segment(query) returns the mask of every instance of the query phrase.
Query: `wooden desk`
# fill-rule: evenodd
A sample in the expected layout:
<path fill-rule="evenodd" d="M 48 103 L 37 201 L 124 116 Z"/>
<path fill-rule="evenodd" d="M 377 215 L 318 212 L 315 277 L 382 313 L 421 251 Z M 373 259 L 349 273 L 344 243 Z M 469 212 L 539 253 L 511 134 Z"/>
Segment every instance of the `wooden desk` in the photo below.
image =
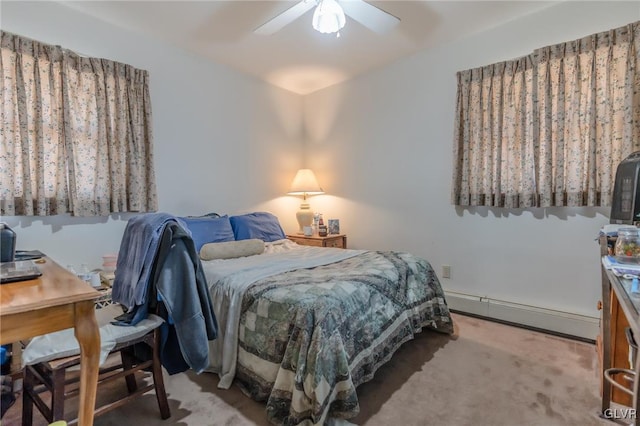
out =
<path fill-rule="evenodd" d="M 49 258 L 44 258 L 45 262 L 38 265 L 43 275 L 36 279 L 0 285 L 0 344 L 5 344 L 64 329 L 75 327 L 75 336 L 79 343 L 81 354 L 81 378 L 79 400 L 79 426 L 91 426 L 93 422 L 99 364 L 100 344 L 100 337 L 94 311 L 94 299 L 99 297 L 100 293 Z"/>
<path fill-rule="evenodd" d="M 628 360 L 625 360 L 627 365 L 613 365 L 621 362 L 615 360 L 618 351 L 614 350 L 616 345 L 622 346 L 617 340 L 622 340 L 618 335 L 616 339 L 614 333 L 618 334 L 619 326 L 613 327 L 617 316 L 624 316 L 635 337 L 640 336 L 640 316 L 637 310 L 640 306 L 639 301 L 633 301 L 629 294 L 629 280 L 622 280 L 602 266 L 602 282 L 603 300 L 601 333 L 602 337 L 602 359 L 600 372 L 602 379 L 602 417 L 618 420 L 620 415 L 625 416 L 624 420 L 633 420 L 633 425 L 640 426 L 640 403 L 640 355 L 636 357 L 633 369 L 635 373 L 632 386 L 633 396 L 629 401 L 633 411 L 625 411 L 615 412 L 611 410 L 612 392 L 612 385 L 604 377 L 604 372 L 613 367 L 619 368 L 624 367 L 628 369 Z M 614 311 L 618 311 L 621 315 L 612 316 L 612 306 Z M 626 399 L 622 403 L 627 404 Z M 628 353 L 625 348 L 624 354 Z"/>

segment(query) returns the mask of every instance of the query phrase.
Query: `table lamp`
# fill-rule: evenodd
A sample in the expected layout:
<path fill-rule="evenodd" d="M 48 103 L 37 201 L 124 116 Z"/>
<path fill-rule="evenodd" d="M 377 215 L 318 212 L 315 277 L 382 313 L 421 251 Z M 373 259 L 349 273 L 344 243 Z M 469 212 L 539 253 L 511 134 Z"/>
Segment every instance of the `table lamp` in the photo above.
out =
<path fill-rule="evenodd" d="M 296 214 L 297 221 L 299 225 L 299 229 L 298 233 L 303 234 L 304 226 L 311 226 L 314 214 L 306 200 L 308 195 L 316 195 L 323 194 L 324 192 L 318 183 L 313 171 L 309 169 L 300 169 L 296 174 L 291 185 L 290 191 L 287 193 L 290 195 L 303 195 L 303 200 L 299 210 Z"/>

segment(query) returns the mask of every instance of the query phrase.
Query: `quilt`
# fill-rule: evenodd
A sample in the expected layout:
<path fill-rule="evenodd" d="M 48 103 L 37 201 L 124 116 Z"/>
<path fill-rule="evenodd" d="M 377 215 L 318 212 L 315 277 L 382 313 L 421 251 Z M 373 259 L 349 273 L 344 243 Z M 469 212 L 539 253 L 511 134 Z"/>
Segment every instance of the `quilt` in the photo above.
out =
<path fill-rule="evenodd" d="M 427 261 L 408 253 L 396 252 L 360 251 L 342 260 L 307 268 L 301 267 L 258 279 L 243 289 L 237 331 L 237 361 L 234 377 L 245 393 L 259 401 L 266 401 L 268 418 L 271 423 L 285 425 L 322 425 L 335 418 L 348 419 L 358 414 L 359 408 L 356 387 L 372 378 L 376 370 L 387 361 L 400 346 L 426 327 L 445 333 L 453 333 L 452 322 L 442 289 L 433 270 Z M 222 281 L 219 276 L 209 285 L 220 286 Z M 339 249 L 312 248 L 323 251 Z"/>

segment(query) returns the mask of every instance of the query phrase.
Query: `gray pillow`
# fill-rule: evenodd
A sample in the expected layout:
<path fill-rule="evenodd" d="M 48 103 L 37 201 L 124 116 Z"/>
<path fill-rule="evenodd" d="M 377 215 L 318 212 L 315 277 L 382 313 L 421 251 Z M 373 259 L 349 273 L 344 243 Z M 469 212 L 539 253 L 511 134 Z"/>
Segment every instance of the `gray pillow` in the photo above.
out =
<path fill-rule="evenodd" d="M 203 245 L 200 251 L 200 258 L 203 260 L 228 259 L 263 254 L 265 247 L 265 243 L 260 239 L 246 239 L 244 240 L 214 243 L 208 243 Z"/>

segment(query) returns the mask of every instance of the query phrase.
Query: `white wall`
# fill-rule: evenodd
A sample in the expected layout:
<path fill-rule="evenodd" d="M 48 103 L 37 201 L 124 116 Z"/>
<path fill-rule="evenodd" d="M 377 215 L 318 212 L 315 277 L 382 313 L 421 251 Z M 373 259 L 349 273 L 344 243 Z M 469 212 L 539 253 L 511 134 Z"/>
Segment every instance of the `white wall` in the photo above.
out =
<path fill-rule="evenodd" d="M 311 198 L 312 207 L 328 217 L 339 218 L 351 248 L 395 249 L 413 252 L 430 260 L 440 277 L 442 264 L 452 265 L 452 278 L 441 280 L 445 290 L 465 293 L 590 316 L 597 316 L 596 303 L 600 296 L 599 249 L 595 239 L 601 226 L 608 222 L 608 208 L 563 208 L 512 210 L 481 208 L 461 209 L 451 205 L 452 141 L 456 91 L 456 72 L 528 54 L 538 47 L 570 40 L 630 23 L 640 18 L 640 2 L 566 2 L 559 5 L 467 39 L 421 53 L 356 79 L 304 97 L 307 140 L 307 165 L 315 170 L 328 195 Z"/>
<path fill-rule="evenodd" d="M 176 214 L 200 214 L 208 212 L 233 213 L 258 209 L 269 210 L 280 216 L 284 225 L 291 229 L 295 228 L 295 218 L 291 213 L 299 205 L 294 198 L 284 196 L 293 175 L 302 164 L 302 101 L 300 97 L 191 54 L 97 20 L 54 2 L 2 2 L 0 21 L 2 29 L 48 43 L 60 45 L 86 55 L 119 61 L 150 71 L 155 162 L 160 210 Z M 64 265 L 85 263 L 91 268 L 100 266 L 103 253 L 117 252 L 128 215 L 113 215 L 107 218 L 78 218 L 66 216 L 38 217 L 2 217 L 18 234 L 17 249 L 40 249 Z"/>
<path fill-rule="evenodd" d="M 597 237 L 598 229 L 608 221 L 608 208 L 503 210 L 483 208 L 461 209 L 450 205 L 451 154 L 457 71 L 522 56 L 536 48 L 606 30 L 640 19 L 639 2 L 567 2 L 476 36 L 436 49 L 428 50 L 351 81 L 301 98 L 187 53 L 83 15 L 55 3 L 2 2 L 0 20 L 2 29 L 69 48 L 84 54 L 125 62 L 150 71 L 154 121 L 155 154 L 160 210 L 182 215 L 216 211 L 224 214 L 264 208 L 277 214 L 286 230 L 296 229 L 294 214 L 299 200 L 284 196 L 295 170 L 304 164 L 314 169 L 327 194 L 310 198 L 313 210 L 323 212 L 325 219 L 339 218 L 350 247 L 409 251 L 429 259 L 439 274 L 442 264 L 452 265 L 452 279 L 441 279 L 444 289 L 597 317 L 595 306 L 600 296 Z M 128 215 L 114 215 L 108 218 L 88 219 L 60 216 L 37 218 L 3 217 L 18 233 L 18 249 L 42 249 L 63 264 L 99 266 L 101 254 L 117 251 Z M 306 131 L 306 147 L 299 143 Z"/>

